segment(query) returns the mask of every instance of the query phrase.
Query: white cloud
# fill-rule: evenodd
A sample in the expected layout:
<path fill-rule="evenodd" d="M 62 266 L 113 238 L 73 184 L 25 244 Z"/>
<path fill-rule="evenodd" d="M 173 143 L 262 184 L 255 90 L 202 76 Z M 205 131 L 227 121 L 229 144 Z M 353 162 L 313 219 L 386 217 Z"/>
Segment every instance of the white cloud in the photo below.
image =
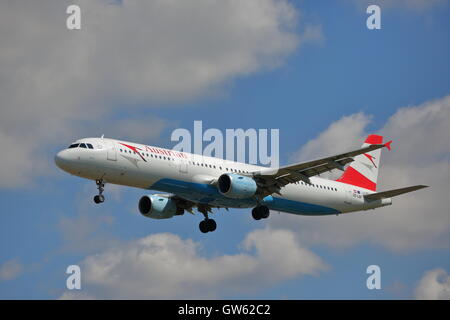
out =
<path fill-rule="evenodd" d="M 308 141 L 299 151 L 295 152 L 292 158 L 296 162 L 313 160 L 319 157 L 324 156 L 324 152 L 331 154 L 336 154 L 353 149 L 359 148 L 361 146 L 363 139 L 365 127 L 370 123 L 371 117 L 362 113 L 358 113 L 349 116 L 345 116 L 333 123 L 323 132 L 318 135 L 318 137 Z M 331 178 L 335 177 L 336 172 L 332 172 L 329 176 Z M 323 177 L 327 177 L 327 173 L 320 175 Z"/>
<path fill-rule="evenodd" d="M 154 117 L 143 117 L 139 118 L 128 118 L 120 120 L 113 124 L 112 126 L 105 129 L 105 134 L 110 137 L 119 137 L 124 140 L 139 142 L 149 144 L 151 141 L 160 136 L 161 132 L 168 127 L 173 125 L 173 123 L 167 120 Z"/>
<path fill-rule="evenodd" d="M 434 248 L 448 248 L 450 244 L 450 217 L 446 201 L 450 184 L 450 130 L 448 125 L 450 121 L 450 96 L 438 100 L 432 101 L 418 106 L 402 108 L 395 113 L 379 131 L 385 138 L 394 140 L 392 152 L 383 151 L 383 156 L 378 187 L 379 191 L 419 184 L 429 185 L 431 188 L 419 191 L 414 194 L 405 195 L 394 198 L 392 206 L 360 213 L 353 213 L 337 216 L 315 217 L 302 217 L 286 214 L 276 215 L 269 221 L 274 227 L 288 228 L 295 231 L 304 244 L 324 244 L 334 247 L 344 247 L 367 242 L 385 247 L 392 250 L 403 251 Z M 352 149 L 361 145 L 370 116 L 362 114 L 356 114 L 338 120 L 316 138 L 307 143 L 298 153 L 302 157 L 312 158 Z"/>
<path fill-rule="evenodd" d="M 296 159 L 302 161 L 312 160 L 314 158 L 323 155 L 324 149 L 328 152 L 335 153 L 339 153 L 343 151 L 343 149 L 348 149 L 352 147 L 349 143 L 349 137 L 353 138 L 352 144 L 361 145 L 361 140 L 365 127 L 370 123 L 371 117 L 362 113 L 358 113 L 349 116 L 345 116 L 333 123 L 323 132 L 318 135 L 318 137 L 307 142 L 295 155 Z"/>
<path fill-rule="evenodd" d="M 22 264 L 16 259 L 12 259 L 7 261 L 0 265 L 0 281 L 5 281 L 12 280 L 16 278 L 23 272 L 24 268 Z"/>
<path fill-rule="evenodd" d="M 415 298 L 423 300 L 436 300 L 441 299 L 450 300 L 450 277 L 444 269 L 434 269 L 426 272 L 420 281 L 415 291 Z"/>
<path fill-rule="evenodd" d="M 154 234 L 118 247 L 109 249 L 101 253 L 89 256 L 81 263 L 83 286 L 82 295 L 70 292 L 65 293 L 60 297 L 64 299 L 81 298 L 142 298 L 155 299 L 180 298 L 184 299 L 221 297 L 235 293 L 247 293 L 276 284 L 285 280 L 305 275 L 316 275 L 327 268 L 319 257 L 300 245 L 292 232 L 284 230 L 270 230 L 266 229 L 250 232 L 241 244 L 241 252 L 237 254 L 207 257 L 203 255 L 201 245 L 190 239 L 182 239 L 176 235 L 168 233 Z"/>
<path fill-rule="evenodd" d="M 226 83 L 238 77 L 279 66 L 290 53 L 302 42 L 321 38 L 320 27 L 306 28 L 304 39 L 294 32 L 299 18 L 297 10 L 285 0 L 233 0 L 213 1 L 201 0 L 169 1 L 165 0 L 149 1 L 144 0 L 126 1 L 114 4 L 110 1 L 94 0 L 62 1 L 55 0 L 27 1 L 0 1 L 0 36 L 2 48 L 0 52 L 0 96 L 1 100 L 0 133 L 0 148 L 9 151 L 3 154 L 0 186 L 23 186 L 34 176 L 48 172 L 49 158 L 44 156 L 45 148 L 70 139 L 90 126 L 100 131 L 103 127 L 97 123 L 119 108 L 131 108 L 130 115 L 139 111 L 131 106 L 163 105 L 214 94 Z M 82 29 L 77 31 L 66 30 L 66 7 L 73 2 L 81 6 Z M 31 156 L 35 159 L 31 165 L 28 160 Z"/>

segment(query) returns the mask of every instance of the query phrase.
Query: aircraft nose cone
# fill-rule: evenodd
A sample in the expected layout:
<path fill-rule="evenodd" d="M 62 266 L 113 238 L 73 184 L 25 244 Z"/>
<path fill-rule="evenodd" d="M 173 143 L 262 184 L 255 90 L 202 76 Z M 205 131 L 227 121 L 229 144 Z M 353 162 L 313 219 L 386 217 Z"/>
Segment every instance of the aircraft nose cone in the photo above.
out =
<path fill-rule="evenodd" d="M 70 161 L 69 156 L 67 150 L 62 150 L 56 154 L 54 160 L 56 165 L 61 169 L 65 170 L 68 166 Z"/>

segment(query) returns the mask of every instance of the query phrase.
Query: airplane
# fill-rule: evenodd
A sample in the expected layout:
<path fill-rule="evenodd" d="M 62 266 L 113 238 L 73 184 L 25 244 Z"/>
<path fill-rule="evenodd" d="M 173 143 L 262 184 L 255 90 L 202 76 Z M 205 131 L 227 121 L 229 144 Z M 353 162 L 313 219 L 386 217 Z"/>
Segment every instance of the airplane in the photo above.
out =
<path fill-rule="evenodd" d="M 215 231 L 218 224 L 208 215 L 216 208 L 252 208 L 252 216 L 255 220 L 268 219 L 270 210 L 298 215 L 318 216 L 323 215 L 335 215 L 378 208 L 391 205 L 392 197 L 428 187 L 420 185 L 379 192 L 376 189 L 382 147 L 391 150 L 391 141 L 383 144 L 383 136 L 372 134 L 367 137 L 360 149 L 314 160 L 275 168 L 264 167 L 124 141 L 106 138 L 83 138 L 74 142 L 55 155 L 55 163 L 61 169 L 73 175 L 96 181 L 98 192 L 93 201 L 98 204 L 105 201 L 104 193 L 105 183 L 141 188 L 165 193 L 144 195 L 138 201 L 138 210 L 144 217 L 156 219 L 167 219 L 196 210 L 205 216 L 199 225 L 200 231 L 204 233 Z M 319 175 L 334 169 L 342 170 L 343 174 L 336 180 L 322 179 Z"/>

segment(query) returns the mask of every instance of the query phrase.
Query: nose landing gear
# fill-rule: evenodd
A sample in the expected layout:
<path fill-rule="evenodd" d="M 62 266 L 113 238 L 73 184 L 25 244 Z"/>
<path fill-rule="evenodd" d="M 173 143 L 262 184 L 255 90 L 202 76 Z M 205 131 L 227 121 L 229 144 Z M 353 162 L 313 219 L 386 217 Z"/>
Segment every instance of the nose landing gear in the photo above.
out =
<path fill-rule="evenodd" d="M 94 201 L 96 204 L 103 203 L 105 200 L 105 198 L 103 194 L 102 194 L 104 190 L 104 185 L 105 185 L 103 180 L 102 179 L 100 180 L 96 180 L 97 190 L 98 188 L 99 194 L 95 196 L 94 197 Z"/>
<path fill-rule="evenodd" d="M 267 206 L 261 205 L 263 206 L 258 206 L 252 209 L 252 216 L 255 220 L 259 220 L 268 218 L 270 214 L 269 208 Z"/>

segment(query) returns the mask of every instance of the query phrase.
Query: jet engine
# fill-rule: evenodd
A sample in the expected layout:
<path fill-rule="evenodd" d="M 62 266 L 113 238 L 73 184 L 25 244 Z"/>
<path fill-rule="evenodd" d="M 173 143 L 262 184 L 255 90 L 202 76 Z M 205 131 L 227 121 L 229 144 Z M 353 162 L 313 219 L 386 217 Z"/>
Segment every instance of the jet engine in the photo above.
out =
<path fill-rule="evenodd" d="M 157 195 L 147 195 L 140 198 L 138 206 L 140 213 L 144 216 L 149 218 L 158 219 L 166 219 L 171 218 L 175 215 L 179 215 L 183 214 L 184 210 L 180 208 L 178 208 L 175 201 L 169 197 L 165 197 Z"/>
<path fill-rule="evenodd" d="M 252 197 L 256 193 L 257 189 L 257 185 L 254 179 L 248 177 L 230 173 L 226 173 L 221 175 L 218 180 L 218 189 L 221 194 L 229 198 L 238 199 L 243 199 Z"/>

